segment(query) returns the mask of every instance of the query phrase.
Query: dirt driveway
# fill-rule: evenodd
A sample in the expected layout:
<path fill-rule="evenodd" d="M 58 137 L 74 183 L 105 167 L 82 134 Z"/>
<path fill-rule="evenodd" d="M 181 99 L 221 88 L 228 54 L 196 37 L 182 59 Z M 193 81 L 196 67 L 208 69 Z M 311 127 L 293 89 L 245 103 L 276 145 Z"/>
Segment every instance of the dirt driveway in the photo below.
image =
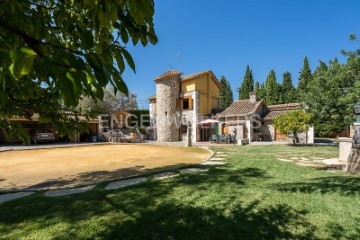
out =
<path fill-rule="evenodd" d="M 49 189 L 75 186 L 79 185 L 95 183 L 127 177 L 143 173 L 149 171 L 155 171 L 171 167 L 180 166 L 187 164 L 191 164 L 198 163 L 210 157 L 210 152 L 204 149 L 198 148 L 188 148 L 168 146 L 146 145 L 95 145 L 91 146 L 81 146 L 65 148 L 58 148 L 31 150 L 0 152 L 0 190 L 25 189 Z"/>

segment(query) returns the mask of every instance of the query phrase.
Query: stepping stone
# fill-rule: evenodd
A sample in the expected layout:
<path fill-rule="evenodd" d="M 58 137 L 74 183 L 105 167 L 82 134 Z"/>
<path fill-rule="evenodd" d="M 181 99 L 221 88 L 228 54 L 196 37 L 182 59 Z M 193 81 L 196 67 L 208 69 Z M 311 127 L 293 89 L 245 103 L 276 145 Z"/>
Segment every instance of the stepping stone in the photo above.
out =
<path fill-rule="evenodd" d="M 328 159 L 322 160 L 323 163 L 327 165 L 345 165 L 346 163 L 345 161 L 341 161 L 337 158 L 332 158 L 334 159 Z"/>
<path fill-rule="evenodd" d="M 293 160 L 290 160 L 282 158 L 278 158 L 276 159 L 281 161 L 288 162 L 293 162 Z"/>
<path fill-rule="evenodd" d="M 94 188 L 96 186 L 94 185 L 90 185 L 92 186 L 87 186 L 75 188 L 67 189 L 51 190 L 46 192 L 44 195 L 48 197 L 55 197 L 71 195 L 85 192 L 90 190 Z"/>
<path fill-rule="evenodd" d="M 172 172 L 166 172 L 162 173 L 156 174 L 152 177 L 154 177 L 154 179 L 160 179 L 158 180 L 169 178 L 175 177 L 180 175 L 180 174 Z"/>
<path fill-rule="evenodd" d="M 147 180 L 148 179 L 144 177 L 140 177 L 138 178 L 128 179 L 124 180 L 116 181 L 109 184 L 105 187 L 106 190 L 110 190 L 122 188 L 133 185 L 143 182 Z"/>
<path fill-rule="evenodd" d="M 228 155 L 216 155 L 216 157 L 228 157 Z"/>
<path fill-rule="evenodd" d="M 313 163 L 315 161 L 305 160 L 298 160 L 298 162 L 307 163 Z"/>
<path fill-rule="evenodd" d="M 222 161 L 226 159 L 223 158 L 219 158 L 215 157 L 208 160 L 211 161 Z"/>
<path fill-rule="evenodd" d="M 296 163 L 296 165 L 302 166 L 317 167 L 323 167 L 324 165 L 316 163 L 312 163 L 308 162 L 309 163 L 298 162 L 300 163 Z"/>
<path fill-rule="evenodd" d="M 209 169 L 197 168 L 186 168 L 188 169 L 184 169 L 180 170 L 180 173 L 185 174 L 190 174 L 203 172 L 207 172 L 208 170 Z"/>
<path fill-rule="evenodd" d="M 34 193 L 35 192 L 16 192 L 18 193 L 14 193 L 4 194 L 0 195 L 0 203 L 2 203 L 13 200 L 24 197 L 28 196 Z"/>
<path fill-rule="evenodd" d="M 201 164 L 201 165 L 205 165 L 218 166 L 228 164 L 223 162 L 217 161 L 207 161 L 202 163 Z"/>
<path fill-rule="evenodd" d="M 288 159 L 293 160 L 299 160 L 299 158 L 297 157 L 291 157 Z"/>
<path fill-rule="evenodd" d="M 300 159 L 305 161 L 309 161 L 309 159 L 305 157 L 300 157 Z"/>

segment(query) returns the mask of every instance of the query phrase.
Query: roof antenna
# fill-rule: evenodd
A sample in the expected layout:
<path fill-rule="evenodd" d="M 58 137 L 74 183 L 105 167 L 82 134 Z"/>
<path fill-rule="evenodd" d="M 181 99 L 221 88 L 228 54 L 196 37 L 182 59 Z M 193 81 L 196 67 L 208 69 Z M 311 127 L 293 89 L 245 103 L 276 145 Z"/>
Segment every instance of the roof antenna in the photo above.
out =
<path fill-rule="evenodd" d="M 181 55 L 180 51 L 178 51 L 176 56 L 178 61 L 179 69 L 180 73 L 182 71 L 181 68 Z"/>

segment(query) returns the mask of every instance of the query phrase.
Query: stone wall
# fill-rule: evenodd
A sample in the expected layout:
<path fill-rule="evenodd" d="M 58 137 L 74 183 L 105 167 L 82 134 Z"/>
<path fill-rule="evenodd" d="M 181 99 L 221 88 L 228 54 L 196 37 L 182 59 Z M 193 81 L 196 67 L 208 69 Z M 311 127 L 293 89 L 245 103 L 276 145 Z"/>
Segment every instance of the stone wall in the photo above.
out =
<path fill-rule="evenodd" d="M 263 121 L 263 123 L 258 131 L 259 132 L 262 134 L 262 141 L 275 141 L 275 129 L 273 125 L 272 126 L 272 121 L 270 121 L 266 120 L 268 121 Z M 255 134 L 255 141 L 260 141 L 259 134 Z"/>
<path fill-rule="evenodd" d="M 235 125 L 233 126 L 228 126 L 228 132 L 229 134 L 234 135 L 234 128 L 236 131 L 236 138 L 238 141 L 239 143 L 239 140 L 244 139 L 244 125 Z"/>
<path fill-rule="evenodd" d="M 179 139 L 179 130 L 177 122 L 178 118 L 176 115 L 176 101 L 179 97 L 180 89 L 180 76 L 176 76 L 165 80 L 161 80 L 156 83 L 156 97 L 157 95 L 156 104 L 156 118 L 157 141 L 161 142 L 178 141 Z"/>

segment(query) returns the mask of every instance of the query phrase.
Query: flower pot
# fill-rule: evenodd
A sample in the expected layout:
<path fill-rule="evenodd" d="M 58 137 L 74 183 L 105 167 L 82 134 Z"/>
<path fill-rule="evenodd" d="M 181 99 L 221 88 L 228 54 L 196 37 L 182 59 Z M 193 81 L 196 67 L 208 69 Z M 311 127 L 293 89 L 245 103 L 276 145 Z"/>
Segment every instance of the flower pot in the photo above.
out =
<path fill-rule="evenodd" d="M 130 132 L 130 137 L 132 140 L 136 139 L 137 136 L 136 132 Z"/>

